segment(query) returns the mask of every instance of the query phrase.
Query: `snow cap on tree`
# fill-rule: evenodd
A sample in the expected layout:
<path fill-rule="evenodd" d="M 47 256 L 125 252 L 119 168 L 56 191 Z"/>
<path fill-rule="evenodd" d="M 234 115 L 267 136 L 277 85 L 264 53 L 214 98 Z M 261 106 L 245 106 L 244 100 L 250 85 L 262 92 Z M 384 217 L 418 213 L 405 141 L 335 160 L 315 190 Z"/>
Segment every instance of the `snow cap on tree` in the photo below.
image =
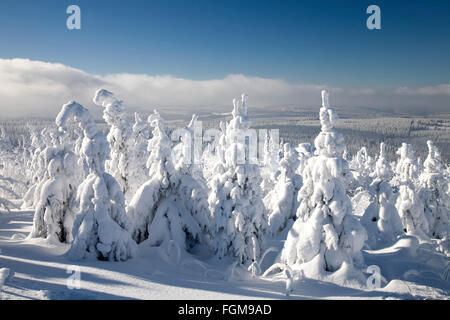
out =
<path fill-rule="evenodd" d="M 93 99 L 95 103 L 103 108 L 103 117 L 110 128 L 107 136 L 107 140 L 110 145 L 110 158 L 105 164 L 106 171 L 112 175 L 119 183 L 127 199 L 129 199 L 139 186 L 139 178 L 135 176 L 141 171 L 136 162 L 136 156 L 139 151 L 135 149 L 138 147 L 134 138 L 132 128 L 128 121 L 126 110 L 122 101 L 117 98 L 113 93 L 104 89 L 97 90 Z"/>
<path fill-rule="evenodd" d="M 385 146 L 384 142 L 380 142 L 380 153 L 377 161 L 375 165 L 375 176 L 382 179 L 389 180 L 391 179 L 393 174 L 392 169 L 390 165 L 387 161 L 385 157 Z"/>
<path fill-rule="evenodd" d="M 440 153 L 438 149 L 431 140 L 427 140 L 428 150 L 428 155 L 424 162 L 424 169 L 426 173 L 441 173 L 443 168 Z"/>
<path fill-rule="evenodd" d="M 319 155 L 330 157 L 342 157 L 345 147 L 344 139 L 342 135 L 334 130 L 334 126 L 338 123 L 339 118 L 335 110 L 329 106 L 329 95 L 328 91 L 324 90 L 322 92 L 322 106 L 319 114 L 321 126 L 321 131 L 314 141 L 316 149 Z"/>
<path fill-rule="evenodd" d="M 85 138 L 82 143 L 80 151 L 80 155 L 90 172 L 101 173 L 105 172 L 105 162 L 109 157 L 109 145 L 103 133 L 98 130 L 95 123 L 88 110 L 73 100 L 63 105 L 61 112 L 56 116 L 56 123 L 62 130 L 66 128 L 68 119 L 73 116 L 79 122 L 79 126 L 83 131 Z"/>

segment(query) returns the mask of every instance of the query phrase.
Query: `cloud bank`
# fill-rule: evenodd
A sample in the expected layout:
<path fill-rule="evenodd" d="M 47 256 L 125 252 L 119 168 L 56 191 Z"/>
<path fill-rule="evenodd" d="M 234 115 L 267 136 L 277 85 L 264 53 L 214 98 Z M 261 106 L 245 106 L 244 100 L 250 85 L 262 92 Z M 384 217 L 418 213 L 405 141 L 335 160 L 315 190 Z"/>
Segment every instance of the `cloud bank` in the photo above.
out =
<path fill-rule="evenodd" d="M 238 74 L 232 74 L 222 79 L 204 80 L 194 80 L 179 78 L 168 75 L 150 76 L 152 75 L 122 73 L 118 74 L 100 75 L 91 74 L 62 64 L 27 60 L 29 59 L 0 59 L 0 117 L 13 117 L 30 116 L 53 117 L 57 114 L 61 106 L 69 100 L 76 100 L 97 114 L 101 112 L 92 102 L 93 93 L 100 87 L 110 90 L 123 100 L 129 110 L 145 111 L 149 112 L 156 107 L 167 113 L 178 114 L 189 114 L 193 112 L 226 112 L 230 110 L 232 98 L 245 91 L 249 96 L 249 107 L 278 110 L 282 107 L 320 106 L 320 90 L 325 88 L 332 92 L 332 104 L 338 106 L 391 108 L 404 107 L 418 108 L 423 107 L 440 109 L 448 107 L 447 102 L 450 92 L 450 84 L 417 88 L 402 87 L 382 92 L 370 88 L 346 89 L 319 84 L 294 84 L 281 79 L 254 77 Z"/>

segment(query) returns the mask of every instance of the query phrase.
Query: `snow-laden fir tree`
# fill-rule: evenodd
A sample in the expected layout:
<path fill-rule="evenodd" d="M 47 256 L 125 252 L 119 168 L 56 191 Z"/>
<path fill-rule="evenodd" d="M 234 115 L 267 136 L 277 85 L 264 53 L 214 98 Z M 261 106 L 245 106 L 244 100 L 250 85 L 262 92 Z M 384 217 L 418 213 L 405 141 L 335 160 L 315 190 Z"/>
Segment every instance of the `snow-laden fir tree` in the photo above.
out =
<path fill-rule="evenodd" d="M 420 176 L 421 188 L 420 195 L 424 204 L 425 216 L 429 218 L 429 224 L 430 228 L 429 233 L 431 237 L 440 239 L 449 238 L 450 234 L 450 226 L 449 219 L 450 212 L 449 208 L 450 200 L 450 195 L 445 191 L 448 184 L 443 173 L 443 167 L 439 151 L 432 141 L 427 141 L 428 149 L 428 155 L 424 163 L 424 170 Z"/>
<path fill-rule="evenodd" d="M 147 122 L 141 118 L 139 114 L 135 112 L 135 122 L 132 128 L 133 132 L 134 146 L 134 151 L 135 171 L 133 174 L 135 182 L 138 188 L 140 186 L 149 179 L 147 166 L 146 165 L 149 156 L 149 152 L 147 149 L 148 145 L 148 141 L 150 138 L 150 133 L 149 126 Z"/>
<path fill-rule="evenodd" d="M 240 99 L 233 99 L 233 105 L 232 118 L 225 128 L 224 142 L 220 145 L 224 148 L 225 161 L 222 171 L 213 176 L 209 181 L 210 193 L 208 200 L 212 217 L 211 228 L 211 246 L 219 258 L 226 256 L 236 257 L 240 263 L 245 264 L 255 262 L 259 259 L 264 241 L 264 235 L 267 229 L 267 217 L 260 185 L 261 177 L 257 160 L 252 158 L 250 150 L 252 142 L 246 143 L 246 136 L 250 137 L 249 129 L 250 120 L 247 114 L 247 97 L 244 93 Z"/>
<path fill-rule="evenodd" d="M 274 187 L 267 195 L 264 199 L 264 202 L 268 211 L 268 219 L 269 229 L 272 234 L 276 234 L 283 230 L 288 223 L 289 219 L 294 219 L 298 205 L 297 200 L 297 195 L 301 185 L 301 177 L 296 172 L 298 166 L 300 162 L 297 151 L 295 149 L 291 144 L 287 143 L 283 145 L 283 157 L 280 162 L 280 174 L 278 175 L 276 183 Z"/>
<path fill-rule="evenodd" d="M 392 178 L 393 173 L 391 168 L 385 157 L 385 146 L 383 142 L 380 145 L 380 153 L 378 159 L 375 164 L 375 170 L 371 175 L 374 179 L 368 189 L 370 197 L 370 203 L 360 221 L 368 233 L 368 242 L 369 247 L 374 248 L 385 245 L 395 240 L 399 235 L 403 234 L 403 227 L 395 205 L 395 197 L 393 189 L 389 183 Z"/>
<path fill-rule="evenodd" d="M 303 172 L 303 185 L 299 193 L 301 203 L 297 212 L 298 217 L 288 234 L 281 256 L 281 261 L 294 269 L 304 270 L 306 277 L 319 278 L 329 272 L 334 272 L 340 269 L 345 273 L 353 268 L 354 263 L 362 263 L 361 249 L 367 237 L 366 232 L 352 212 L 351 202 L 346 193 L 346 177 L 349 173 L 347 161 L 342 158 L 345 147 L 343 136 L 333 128 L 338 120 L 337 112 L 329 106 L 327 91 L 322 90 L 322 107 L 320 111 L 321 133 L 315 138 L 316 155 L 308 160 L 307 166 Z"/>
<path fill-rule="evenodd" d="M 0 162 L 0 188 L 1 194 L 13 195 L 14 197 L 15 193 L 12 189 L 13 180 L 10 178 L 4 176 L 2 172 L 3 167 L 4 169 L 4 164 Z M 9 212 L 11 208 L 13 208 L 16 206 L 9 200 L 8 200 L 6 196 L 1 196 L 0 194 L 0 209 L 4 209 Z"/>
<path fill-rule="evenodd" d="M 402 221 L 404 232 L 421 236 L 425 236 L 430 231 L 428 219 L 424 210 L 424 206 L 418 194 L 416 186 L 418 179 L 418 165 L 414 155 L 413 147 L 409 144 L 403 143 L 401 148 L 398 149 L 397 153 L 400 157 L 396 166 L 396 176 L 393 180 L 400 185 L 399 192 L 396 203 L 396 207 Z"/>
<path fill-rule="evenodd" d="M 349 163 L 349 166 L 352 172 L 355 185 L 354 184 L 354 189 L 360 188 L 360 189 L 364 190 L 368 188 L 372 181 L 371 176 L 372 171 L 373 173 L 374 162 L 375 162 L 373 158 L 369 156 L 368 152 L 366 147 L 362 147 L 356 154 Z"/>
<path fill-rule="evenodd" d="M 35 200 L 36 206 L 33 221 L 32 230 L 30 234 L 30 238 L 45 238 L 53 242 L 72 243 L 72 227 L 75 216 L 74 207 L 74 203 L 78 184 L 81 182 L 80 171 L 78 167 L 78 158 L 71 149 L 71 145 L 65 144 L 62 138 L 62 132 L 59 133 L 54 146 L 48 146 L 44 151 L 45 163 L 48 163 L 47 172 L 48 178 L 44 180 L 39 188 L 40 191 Z"/>
<path fill-rule="evenodd" d="M 39 131 L 31 129 L 31 146 L 34 150 L 30 160 L 27 164 L 32 173 L 31 178 L 30 187 L 24 196 L 24 205 L 27 207 L 36 208 L 35 207 L 40 196 L 40 189 L 42 186 L 44 181 L 49 178 L 47 168 L 48 170 L 48 163 L 45 152 L 46 148 L 54 146 L 54 141 L 51 137 L 51 132 L 55 129 L 47 127 Z"/>
<path fill-rule="evenodd" d="M 269 132 L 265 131 L 261 131 L 265 134 L 262 135 L 264 139 L 262 159 L 261 168 L 261 173 L 262 181 L 261 186 L 264 194 L 266 194 L 272 190 L 275 186 L 277 180 L 280 173 L 279 168 L 280 156 L 280 152 L 279 135 L 277 130 L 269 130 Z"/>
<path fill-rule="evenodd" d="M 302 176 L 304 168 L 305 168 L 308 160 L 310 158 L 314 155 L 314 147 L 312 144 L 308 143 L 301 143 L 297 146 L 296 150 L 298 154 L 299 158 L 299 164 L 297 168 L 297 173 L 301 176 Z"/>
<path fill-rule="evenodd" d="M 79 206 L 76 214 L 76 218 L 73 227 L 73 242 L 68 254 L 71 259 L 81 259 L 87 257 L 94 257 L 100 260 L 113 260 L 117 261 L 126 260 L 133 257 L 137 249 L 136 243 L 131 237 L 131 224 L 125 211 L 125 202 L 123 193 L 117 181 L 109 174 L 105 172 L 105 162 L 110 155 L 109 145 L 103 133 L 97 129 L 96 125 L 88 110 L 76 102 L 72 101 L 63 106 L 56 118 L 56 123 L 62 131 L 67 125 L 69 118 L 74 117 L 83 131 L 84 136 L 80 150 L 80 155 L 84 164 L 89 169 L 89 174 L 79 186 L 77 192 L 76 202 Z"/>
<path fill-rule="evenodd" d="M 223 173 L 225 170 L 225 157 L 226 121 L 220 121 L 219 126 L 219 130 L 214 129 L 206 130 L 204 134 L 204 141 L 208 142 L 203 153 L 202 158 L 202 169 L 203 176 L 206 181 L 210 181 L 215 176 L 219 173 Z"/>
<path fill-rule="evenodd" d="M 208 223 L 208 215 L 206 197 L 206 192 L 192 176 L 186 168 L 175 168 L 172 157 L 172 143 L 166 132 L 164 121 L 156 109 L 148 121 L 153 129 L 152 136 L 148 144 L 148 149 L 150 153 L 147 163 L 150 179 L 139 188 L 129 204 L 128 213 L 133 222 L 133 238 L 139 243 L 145 241 L 149 245 L 153 246 L 168 245 L 172 240 L 182 249 L 188 249 L 202 240 L 203 233 Z"/>
<path fill-rule="evenodd" d="M 171 135 L 172 141 L 178 141 L 179 143 L 174 146 L 172 153 L 172 158 L 174 162 L 175 168 L 185 175 L 191 175 L 200 183 L 204 186 L 206 186 L 206 182 L 203 175 L 201 163 L 202 159 L 202 129 L 201 122 L 198 121 L 198 115 L 194 114 L 190 122 L 186 128 L 174 130 Z"/>
<path fill-rule="evenodd" d="M 106 171 L 112 175 L 118 182 L 127 200 L 129 200 L 139 186 L 135 180 L 138 175 L 139 168 L 135 168 L 138 164 L 135 160 L 135 155 L 133 133 L 132 128 L 127 119 L 127 114 L 123 102 L 116 97 L 113 93 L 104 89 L 100 89 L 96 91 L 93 101 L 96 104 L 103 107 L 103 117 L 110 129 L 107 135 L 107 139 L 110 145 L 110 159 L 106 161 L 105 166 Z"/>

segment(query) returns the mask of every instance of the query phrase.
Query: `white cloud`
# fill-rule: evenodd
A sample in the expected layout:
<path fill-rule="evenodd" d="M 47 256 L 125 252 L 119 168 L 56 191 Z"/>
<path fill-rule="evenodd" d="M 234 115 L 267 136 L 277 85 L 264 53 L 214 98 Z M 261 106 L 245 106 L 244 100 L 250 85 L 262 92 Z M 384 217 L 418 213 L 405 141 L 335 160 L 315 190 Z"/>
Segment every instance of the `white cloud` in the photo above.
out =
<path fill-rule="evenodd" d="M 361 89 L 351 89 L 347 92 L 352 95 L 373 95 L 377 92 L 373 89 L 368 88 L 365 88 Z"/>
<path fill-rule="evenodd" d="M 149 112 L 157 107 L 166 112 L 177 114 L 204 111 L 225 112 L 230 110 L 232 98 L 245 91 L 249 96 L 249 107 L 270 108 L 277 110 L 281 107 L 292 106 L 320 106 L 320 90 L 326 88 L 332 92 L 331 103 L 337 106 L 372 106 L 380 107 L 393 105 L 398 106 L 419 103 L 416 99 L 405 99 L 405 93 L 418 92 L 424 95 L 437 94 L 441 92 L 450 92 L 450 85 L 415 89 L 401 88 L 390 94 L 381 93 L 369 88 L 363 89 L 345 89 L 319 84 L 294 84 L 281 79 L 275 79 L 247 76 L 240 74 L 232 74 L 222 79 L 204 80 L 194 80 L 178 78 L 168 75 L 153 76 L 142 74 L 132 74 L 124 73 L 101 76 L 88 73 L 62 64 L 27 60 L 29 59 L 0 59 L 0 117 L 17 116 L 37 116 L 54 117 L 62 105 L 70 100 L 76 100 L 99 115 L 101 110 L 92 104 L 92 98 L 96 89 L 103 87 L 113 92 L 122 99 L 130 110 L 144 109 Z"/>
<path fill-rule="evenodd" d="M 406 87 L 402 87 L 398 88 L 395 92 L 398 94 L 403 95 L 429 95 L 427 96 L 434 95 L 450 95 L 450 84 L 439 84 L 441 85 L 423 87 L 415 88 Z"/>

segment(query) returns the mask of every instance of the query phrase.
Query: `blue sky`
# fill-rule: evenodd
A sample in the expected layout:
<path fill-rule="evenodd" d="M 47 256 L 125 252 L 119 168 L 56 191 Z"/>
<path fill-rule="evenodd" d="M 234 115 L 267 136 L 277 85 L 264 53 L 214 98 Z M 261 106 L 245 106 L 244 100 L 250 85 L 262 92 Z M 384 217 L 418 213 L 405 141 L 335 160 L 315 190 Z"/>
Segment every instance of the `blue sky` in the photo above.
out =
<path fill-rule="evenodd" d="M 96 74 L 127 72 L 156 75 L 163 74 L 198 80 L 222 78 L 229 74 L 240 73 L 251 76 L 285 79 L 297 83 L 326 83 L 335 86 L 356 88 L 361 87 L 381 88 L 434 85 L 450 82 L 450 1 L 347 1 L 292 1 L 205 0 L 187 1 L 166 0 L 154 1 L 45 1 L 1 0 L 0 5 L 0 57 L 5 58 L 20 57 L 43 61 L 58 62 Z M 82 30 L 69 31 L 65 26 L 67 15 L 65 10 L 70 3 L 79 5 L 82 12 Z M 364 10 L 371 4 L 378 4 L 381 9 L 382 30 L 368 30 L 365 26 L 367 15 Z"/>
<path fill-rule="evenodd" d="M 202 110 L 227 111 L 233 98 L 245 91 L 250 95 L 249 107 L 270 108 L 320 105 L 320 90 L 326 88 L 332 93 L 331 102 L 337 106 L 403 108 L 441 112 L 450 110 L 450 0 L 420 1 L 416 0 L 374 1 L 336 0 L 332 1 L 246 0 L 149 0 L 145 1 L 63 0 L 0 0 L 0 98 L 3 114 L 26 115 L 56 114 L 59 107 L 69 99 L 75 99 L 92 108 L 92 95 L 100 86 L 113 91 L 132 109 L 159 107 L 176 113 Z M 381 9 L 381 30 L 366 29 L 367 7 L 376 3 Z M 76 3 L 81 9 L 81 30 L 68 30 L 66 7 Z"/>

